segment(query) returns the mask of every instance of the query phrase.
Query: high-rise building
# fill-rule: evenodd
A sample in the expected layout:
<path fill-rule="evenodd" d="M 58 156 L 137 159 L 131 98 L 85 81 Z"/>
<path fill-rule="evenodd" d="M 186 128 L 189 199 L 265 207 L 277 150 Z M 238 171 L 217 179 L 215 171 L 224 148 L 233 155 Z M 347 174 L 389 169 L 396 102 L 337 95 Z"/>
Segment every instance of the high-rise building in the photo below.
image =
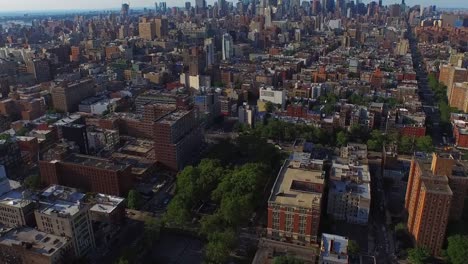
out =
<path fill-rule="evenodd" d="M 168 22 L 167 18 L 156 18 L 155 21 L 156 36 L 159 38 L 163 38 L 167 36 L 168 32 Z"/>
<path fill-rule="evenodd" d="M 198 123 L 199 123 L 196 110 L 175 110 L 155 120 L 154 127 L 154 141 L 155 157 L 158 162 L 167 167 L 173 170 L 181 170 L 188 164 L 196 159 L 199 155 L 200 148 L 203 140 L 202 135 L 202 130 Z"/>
<path fill-rule="evenodd" d="M 7 99 L 10 91 L 10 76 L 6 74 L 2 74 L 1 76 L 0 74 L 0 94 L 2 99 Z"/>
<path fill-rule="evenodd" d="M 130 165 L 102 158 L 91 156 L 75 154 L 71 155 L 61 160 L 56 160 L 48 161 L 44 160 L 39 162 L 42 182 L 49 185 L 54 184 L 58 184 L 76 188 L 91 192 L 96 192 L 113 195 L 124 195 L 129 191 L 132 186 L 133 182 Z"/>
<path fill-rule="evenodd" d="M 213 38 L 209 38 L 204 40 L 204 49 L 206 57 L 206 66 L 209 67 L 215 64 L 215 49 L 214 42 Z"/>
<path fill-rule="evenodd" d="M 27 61 L 27 68 L 28 72 L 33 74 L 37 82 L 40 83 L 50 81 L 52 77 L 51 75 L 50 68 L 50 64 L 48 60 L 46 59 L 42 59 L 36 58 Z"/>
<path fill-rule="evenodd" d="M 124 20 L 125 19 L 128 17 L 129 13 L 129 4 L 125 3 L 123 5 L 122 3 L 121 10 L 121 16 Z"/>
<path fill-rule="evenodd" d="M 204 0 L 195 0 L 195 10 L 196 14 L 204 14 L 206 9 L 206 1 Z"/>
<path fill-rule="evenodd" d="M 222 38 L 222 59 L 226 61 L 231 59 L 233 55 L 233 39 L 231 35 L 227 33 L 225 33 Z"/>
<path fill-rule="evenodd" d="M 464 206 L 464 201 L 468 187 L 468 176 L 466 164 L 457 161 L 447 154 L 439 154 L 433 153 L 432 160 L 424 155 L 413 157 L 411 164 L 407 188 L 405 203 L 405 208 L 408 213 L 408 221 L 407 225 L 409 232 L 415 240 L 417 245 L 426 247 L 433 255 L 440 256 L 442 247 L 445 239 L 445 233 L 447 225 L 449 219 L 459 219 Z"/>
<path fill-rule="evenodd" d="M 468 69 L 454 66 L 452 65 L 442 65 L 440 69 L 439 80 L 442 83 L 447 86 L 447 96 L 449 100 L 450 101 L 452 93 L 452 90 L 454 83 L 460 83 L 468 81 Z"/>
<path fill-rule="evenodd" d="M 309 157 L 302 160 L 289 160 L 285 162 L 279 173 L 271 192 L 268 202 L 268 216 L 267 237 L 274 239 L 284 239 L 288 242 L 296 244 L 308 245 L 319 241 L 319 229 L 322 205 L 322 194 L 324 190 L 324 180 L 323 161 L 310 159 L 310 154 L 300 153 Z"/>
<path fill-rule="evenodd" d="M 95 95 L 95 84 L 93 79 L 89 78 L 73 82 L 64 82 L 52 88 L 52 98 L 53 104 L 55 109 L 64 112 L 73 112 L 78 110 L 79 104 L 84 98 L 90 97 Z"/>
<path fill-rule="evenodd" d="M 139 24 L 139 36 L 144 39 L 147 40 L 153 40 L 156 36 L 156 25 L 154 21 L 147 18 L 141 18 L 141 20 Z"/>
<path fill-rule="evenodd" d="M 39 195 L 40 202 L 39 208 L 36 209 L 35 216 L 38 230 L 58 236 L 65 236 L 71 239 L 76 257 L 84 256 L 90 253 L 95 247 L 95 242 L 89 212 L 90 205 L 84 203 L 85 194 L 79 192 L 75 189 L 57 185 L 52 185 Z"/>
<path fill-rule="evenodd" d="M 468 82 L 464 82 L 462 83 L 454 83 L 452 87 L 451 94 L 449 97 L 450 98 L 449 102 L 451 107 L 457 108 L 457 109 L 466 113 L 468 112 Z"/>

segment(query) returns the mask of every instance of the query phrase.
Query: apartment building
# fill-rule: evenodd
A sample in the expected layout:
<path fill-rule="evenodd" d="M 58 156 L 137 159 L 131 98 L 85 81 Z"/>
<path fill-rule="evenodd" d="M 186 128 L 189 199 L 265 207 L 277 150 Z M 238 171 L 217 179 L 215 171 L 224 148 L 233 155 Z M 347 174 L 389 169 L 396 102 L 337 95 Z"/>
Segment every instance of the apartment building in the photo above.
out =
<path fill-rule="evenodd" d="M 371 200 L 370 189 L 370 184 L 371 180 L 367 160 L 367 146 L 363 144 L 350 143 L 341 149 L 341 157 L 335 159 L 330 170 L 330 176 L 328 200 L 327 209 L 327 213 L 335 219 L 342 220 L 355 224 L 367 224 L 369 216 Z"/>
<path fill-rule="evenodd" d="M 42 182 L 49 184 L 59 184 L 80 189 L 91 192 L 97 192 L 112 195 L 125 195 L 130 189 L 133 183 L 133 179 L 131 175 L 131 166 L 127 164 L 107 159 L 84 155 L 72 154 L 62 160 L 40 161 L 39 164 Z"/>
<path fill-rule="evenodd" d="M 76 256 L 83 256 L 89 253 L 95 246 L 94 238 L 89 211 L 90 205 L 84 203 L 85 194 L 79 192 L 75 189 L 58 185 L 52 185 L 42 192 L 39 197 L 40 204 L 38 209 L 34 212 L 37 225 L 37 230 L 58 236 L 64 236 L 70 238 Z"/>
<path fill-rule="evenodd" d="M 0 263 L 23 263 L 46 264 L 57 264 L 66 263 L 73 255 L 73 245 L 71 240 L 67 237 L 59 236 L 42 232 L 30 227 L 21 227 L 23 228 L 7 229 L 0 232 Z"/>
<path fill-rule="evenodd" d="M 443 244 L 445 240 L 445 232 L 449 219 L 455 220 L 460 219 L 463 210 L 465 197 L 468 190 L 468 167 L 466 162 L 457 161 L 450 154 L 439 154 L 433 153 L 432 158 L 426 155 L 421 154 L 413 157 L 411 164 L 406 196 L 405 203 L 405 207 L 408 212 L 408 221 L 407 226 L 410 233 L 414 238 L 417 245 L 424 246 L 430 250 L 433 255 L 440 256 Z"/>

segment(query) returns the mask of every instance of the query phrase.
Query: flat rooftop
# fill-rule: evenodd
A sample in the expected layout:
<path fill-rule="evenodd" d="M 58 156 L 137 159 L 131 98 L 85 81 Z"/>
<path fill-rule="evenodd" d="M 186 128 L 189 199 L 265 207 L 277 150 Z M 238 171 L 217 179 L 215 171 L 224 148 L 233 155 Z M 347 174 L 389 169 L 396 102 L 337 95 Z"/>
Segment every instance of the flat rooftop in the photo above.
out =
<path fill-rule="evenodd" d="M 324 184 L 324 174 L 323 170 L 308 170 L 303 168 L 299 168 L 293 165 L 294 163 L 288 160 L 283 166 L 280 171 L 277 179 L 273 187 L 269 200 L 271 202 L 282 204 L 307 208 L 311 208 L 320 205 Z"/>
<path fill-rule="evenodd" d="M 103 194 L 97 194 L 94 198 L 96 204 L 91 207 L 90 211 L 94 212 L 103 213 L 110 213 L 120 205 L 125 199 L 121 197 Z"/>
<path fill-rule="evenodd" d="M 190 110 L 177 110 L 179 111 L 175 111 L 159 119 L 157 122 L 165 124 L 169 124 L 172 125 L 182 118 L 186 115 L 190 113 Z"/>
<path fill-rule="evenodd" d="M 324 262 L 337 263 L 344 263 L 342 264 L 348 263 L 348 254 L 347 250 L 348 244 L 348 239 L 345 237 L 337 235 L 323 233 L 322 235 L 321 252 L 321 257 Z"/>
<path fill-rule="evenodd" d="M 26 247 L 26 249 L 45 256 L 51 256 L 55 254 L 60 249 L 68 244 L 69 239 L 65 237 L 57 236 L 39 231 L 33 228 L 27 227 L 15 229 L 10 229 L 4 232 L 0 236 L 0 244 L 6 246 L 15 246 Z"/>
<path fill-rule="evenodd" d="M 126 169 L 129 165 L 127 164 L 122 164 L 115 162 L 111 160 L 100 158 L 93 156 L 84 155 L 76 154 L 72 154 L 63 160 L 62 162 L 67 163 L 79 164 L 84 166 L 93 167 L 100 169 L 118 171 Z"/>
<path fill-rule="evenodd" d="M 32 201 L 23 197 L 23 193 L 19 191 L 13 190 L 1 195 L 0 198 L 0 202 L 1 204 L 9 206 L 18 208 L 22 208 L 32 203 Z"/>
<path fill-rule="evenodd" d="M 437 184 L 431 183 L 427 181 L 423 181 L 422 184 L 422 189 L 426 190 L 426 192 L 435 194 L 439 194 L 452 196 L 453 194 L 448 184 Z"/>
<path fill-rule="evenodd" d="M 44 214 L 49 215 L 57 214 L 65 217 L 74 215 L 79 212 L 82 206 L 82 202 L 84 201 L 85 194 L 78 192 L 77 189 L 59 185 L 51 185 L 45 190 L 40 194 L 40 206 L 38 209 L 38 211 Z"/>

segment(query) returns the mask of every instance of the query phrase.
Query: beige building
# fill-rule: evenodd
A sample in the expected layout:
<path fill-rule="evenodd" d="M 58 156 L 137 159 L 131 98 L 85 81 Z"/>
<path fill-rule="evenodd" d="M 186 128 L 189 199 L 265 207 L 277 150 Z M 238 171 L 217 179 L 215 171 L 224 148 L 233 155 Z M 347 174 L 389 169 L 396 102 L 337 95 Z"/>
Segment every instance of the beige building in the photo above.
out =
<path fill-rule="evenodd" d="M 76 191 L 76 189 L 57 185 L 52 185 L 40 194 L 40 207 L 36 210 L 35 215 L 37 224 L 37 228 L 41 231 L 59 236 L 65 236 L 71 239 L 76 256 L 83 256 L 89 253 L 95 246 L 94 236 L 91 223 L 89 211 L 90 205 L 84 203 L 84 194 Z"/>
<path fill-rule="evenodd" d="M 95 95 L 95 82 L 91 79 L 83 79 L 78 81 L 70 83 L 65 82 L 57 86 L 52 88 L 52 99 L 54 107 L 57 110 L 65 112 L 71 112 L 78 111 L 79 103 L 84 99 Z"/>
<path fill-rule="evenodd" d="M 34 206 L 33 202 L 29 199 L 25 198 L 26 195 L 21 191 L 14 188 L 20 188 L 19 183 L 9 180 L 6 176 L 4 168 L 0 164 L 0 223 L 6 227 L 19 227 L 28 225 L 33 223 L 34 219 Z"/>
<path fill-rule="evenodd" d="M 464 112 L 468 112 L 468 82 L 464 82 L 462 83 L 455 83 L 452 88 L 449 102 L 451 107 L 454 107 Z"/>
<path fill-rule="evenodd" d="M 156 34 L 156 23 L 153 21 L 149 20 L 146 18 L 142 18 L 140 23 L 139 24 L 139 36 L 144 39 L 147 40 L 152 40 L 155 38 Z"/>

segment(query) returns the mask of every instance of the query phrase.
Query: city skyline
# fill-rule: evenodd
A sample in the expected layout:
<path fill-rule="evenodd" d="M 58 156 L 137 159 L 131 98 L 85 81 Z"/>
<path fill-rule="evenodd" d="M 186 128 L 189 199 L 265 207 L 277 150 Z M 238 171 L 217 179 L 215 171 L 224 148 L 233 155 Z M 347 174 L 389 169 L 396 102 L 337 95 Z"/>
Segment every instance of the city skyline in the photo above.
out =
<path fill-rule="evenodd" d="M 79 3 L 60 0 L 46 0 L 42 1 L 30 0 L 20 0 L 15 2 L 10 1 L 1 5 L 2 11 L 3 13 L 8 12 L 22 11 L 69 10 L 88 10 L 111 9 L 118 9 L 123 2 L 128 2 L 130 1 L 112 0 L 102 0 L 98 1 L 90 0 L 81 0 Z M 417 0 L 405 0 L 406 4 L 410 6 L 416 5 L 421 3 L 425 6 L 432 5 L 449 8 L 468 8 L 468 2 L 461 0 L 447 0 L 442 3 L 436 0 L 427 1 Z M 130 2 L 131 6 L 136 8 L 153 7 L 155 2 L 154 0 L 134 0 Z M 184 0 L 178 0 L 174 1 L 166 1 L 168 6 L 183 6 L 186 1 Z M 398 0 L 384 0 L 383 3 L 385 5 L 402 2 Z M 206 2 L 211 5 L 215 0 L 210 0 Z M 196 1 L 189 1 L 194 5 Z M 159 3 L 164 1 L 155 1 Z M 367 3 L 371 1 L 362 1 Z"/>

